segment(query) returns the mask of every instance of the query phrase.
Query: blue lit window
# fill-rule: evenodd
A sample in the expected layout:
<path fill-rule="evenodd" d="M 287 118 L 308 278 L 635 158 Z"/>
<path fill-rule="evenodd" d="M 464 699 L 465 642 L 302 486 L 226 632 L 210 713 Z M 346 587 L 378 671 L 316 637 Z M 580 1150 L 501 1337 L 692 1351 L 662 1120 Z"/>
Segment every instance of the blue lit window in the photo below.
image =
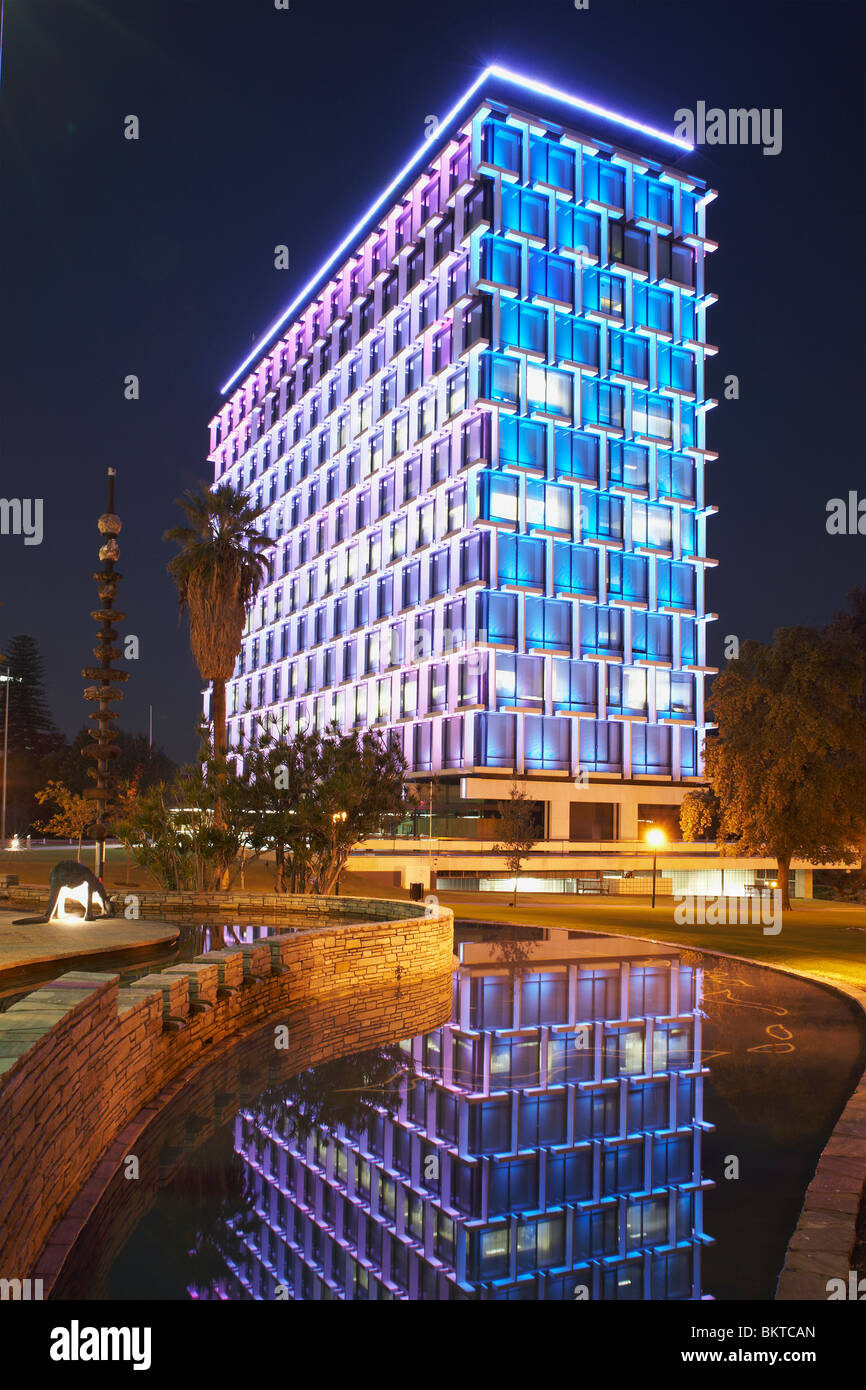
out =
<path fill-rule="evenodd" d="M 634 314 L 636 324 L 644 325 L 661 332 L 672 332 L 673 296 L 670 291 L 654 288 L 641 283 L 634 283 Z"/>
<path fill-rule="evenodd" d="M 682 190 L 681 195 L 681 201 L 682 233 L 694 235 L 698 234 L 697 221 L 697 213 L 698 193 Z"/>
<path fill-rule="evenodd" d="M 635 656 L 640 656 L 659 661 L 670 661 L 672 657 L 672 620 L 670 616 L 635 611 L 632 620 L 632 651 Z"/>
<path fill-rule="evenodd" d="M 480 519 L 511 524 L 516 524 L 518 517 L 519 493 L 519 480 L 517 476 L 483 469 L 479 479 L 479 515 Z"/>
<path fill-rule="evenodd" d="M 536 1206 L 538 1197 L 537 1174 L 538 1159 L 536 1155 L 531 1158 L 508 1162 L 492 1163 L 490 1167 L 489 1192 L 489 1212 L 490 1216 L 504 1214 L 513 1210 L 521 1211 Z M 507 1234 L 508 1227 L 501 1227 L 502 1234 Z M 507 1273 L 507 1267 L 501 1273 Z"/>
<path fill-rule="evenodd" d="M 573 492 L 571 488 L 565 486 L 527 480 L 526 487 L 526 514 L 527 528 L 531 530 L 538 528 L 548 531 L 556 531 L 570 534 L 572 530 L 572 508 Z"/>
<path fill-rule="evenodd" d="M 694 679 L 690 674 L 660 670 L 657 673 L 656 698 L 658 716 L 687 720 L 693 720 L 695 711 L 694 688 Z"/>
<path fill-rule="evenodd" d="M 485 122 L 482 132 L 482 159 L 488 163 L 519 174 L 521 167 L 522 139 L 521 132 L 513 127 L 495 119 L 489 119 Z"/>
<path fill-rule="evenodd" d="M 510 1266 L 510 1230 L 506 1222 L 499 1226 L 489 1230 L 467 1230 L 467 1277 L 477 1280 L 490 1280 L 507 1277 Z"/>
<path fill-rule="evenodd" d="M 486 234 L 482 241 L 481 250 L 480 276 L 483 280 L 520 291 L 520 282 L 521 251 L 519 246 L 507 239 Z"/>
<path fill-rule="evenodd" d="M 580 605 L 581 654 L 621 655 L 623 650 L 623 617 L 621 609 L 591 605 Z"/>
<path fill-rule="evenodd" d="M 596 424 L 613 428 L 622 428 L 624 393 L 623 388 L 591 379 L 584 379 L 582 383 L 581 420 L 583 424 Z"/>
<path fill-rule="evenodd" d="M 680 657 L 682 664 L 697 664 L 697 651 L 696 638 L 697 628 L 696 619 L 684 617 L 680 620 L 681 648 Z M 671 623 L 671 618 L 665 620 Z"/>
<path fill-rule="evenodd" d="M 657 178 L 635 174 L 634 185 L 634 208 L 635 216 L 645 218 L 668 225 L 672 223 L 672 190 Z"/>
<path fill-rule="evenodd" d="M 532 1095 L 520 1094 L 519 1099 L 518 1126 L 519 1143 L 521 1147 L 530 1148 L 541 1144 L 562 1143 L 565 1138 L 565 1093 L 554 1093 L 546 1095 Z"/>
<path fill-rule="evenodd" d="M 478 639 L 483 642 L 507 646 L 515 645 L 517 638 L 517 596 L 513 594 L 493 593 L 485 591 L 478 595 L 476 614 L 478 633 Z"/>
<path fill-rule="evenodd" d="M 671 757 L 671 728 L 665 725 L 648 725 L 637 723 L 632 726 L 632 772 L 639 774 L 661 774 L 668 775 L 672 772 Z"/>
<path fill-rule="evenodd" d="M 450 550 L 445 548 L 434 553 L 430 558 L 430 595 L 437 596 L 446 593 L 449 588 Z"/>
<path fill-rule="evenodd" d="M 575 544 L 554 542 L 553 567 L 554 589 L 556 594 L 592 596 L 598 593 L 598 553 L 595 549 Z"/>
<path fill-rule="evenodd" d="M 591 1025 L 585 1025 L 579 1033 L 555 1033 L 550 1035 L 548 1043 L 548 1086 L 571 1082 L 591 1080 L 594 1073 L 594 1050 Z M 558 1182 L 555 1178 L 553 1191 L 548 1190 L 548 1202 L 579 1199 L 587 1191 L 587 1182 L 591 1191 L 591 1159 L 588 1151 L 564 1157 L 558 1163 Z M 552 1179 L 555 1162 L 553 1154 L 548 1156 L 548 1182 Z"/>
<path fill-rule="evenodd" d="M 496 660 L 496 702 L 499 709 L 517 706 L 521 708 L 542 709 L 544 701 L 544 665 L 541 657 L 498 654 Z"/>
<path fill-rule="evenodd" d="M 557 202 L 557 237 L 560 245 L 582 250 L 589 254 L 598 255 L 600 238 L 600 218 L 598 214 L 563 203 Z"/>
<path fill-rule="evenodd" d="M 672 387 L 687 392 L 694 392 L 695 382 L 695 364 L 693 354 L 686 349 L 673 347 L 660 342 L 658 352 L 658 387 Z"/>
<path fill-rule="evenodd" d="M 528 648 L 535 648 L 547 651 L 571 651 L 572 633 L 572 606 L 568 601 L 538 597 L 528 597 L 526 601 L 526 644 Z"/>
<path fill-rule="evenodd" d="M 502 185 L 502 219 L 504 227 L 547 240 L 548 212 L 548 199 L 542 195 L 511 186 Z"/>
<path fill-rule="evenodd" d="M 554 447 L 555 451 L 555 464 L 557 476 L 574 477 L 594 482 L 598 480 L 599 472 L 599 440 L 597 435 L 574 430 L 561 429 L 557 427 L 555 431 Z"/>
<path fill-rule="evenodd" d="M 607 667 L 607 703 L 609 712 L 634 715 L 647 715 L 647 669 L 616 666 Z"/>
<path fill-rule="evenodd" d="M 491 713 L 476 716 L 476 744 L 475 763 L 480 766 L 513 769 L 515 764 L 516 736 L 515 715 L 505 713 Z M 495 1026 L 510 1026 L 510 1024 L 496 1024 Z"/>
<path fill-rule="evenodd" d="M 498 583 L 540 588 L 544 588 L 545 564 L 545 544 L 543 540 L 522 536 L 500 534 L 498 546 Z"/>
<path fill-rule="evenodd" d="M 648 392 L 636 391 L 633 394 L 632 425 L 634 433 L 664 440 L 672 440 L 673 432 L 672 402 L 668 398 Z"/>
<path fill-rule="evenodd" d="M 665 606 L 695 608 L 695 571 L 690 565 L 673 561 L 659 560 L 657 567 L 657 599 L 659 604 Z"/>
<path fill-rule="evenodd" d="M 545 467 L 545 424 L 515 416 L 501 415 L 499 421 L 499 463 L 541 469 Z"/>
<path fill-rule="evenodd" d="M 633 488 L 646 488 L 648 480 L 648 464 L 649 452 L 646 447 L 629 442 L 611 440 L 609 446 L 609 481 Z"/>
<path fill-rule="evenodd" d="M 573 150 L 539 136 L 530 135 L 530 176 L 533 181 L 539 181 L 572 193 L 575 189 L 575 155 Z"/>
<path fill-rule="evenodd" d="M 570 260 L 543 252 L 529 252 L 529 293 L 556 301 L 570 307 L 574 307 L 574 263 Z"/>
<path fill-rule="evenodd" d="M 662 505 L 633 501 L 632 506 L 632 538 L 633 544 L 659 549 L 670 550 L 672 542 L 672 508 Z"/>
<path fill-rule="evenodd" d="M 627 554 L 617 551 L 609 551 L 608 556 L 608 594 L 630 602 L 646 602 L 648 598 L 648 559 L 644 557 Z"/>
<path fill-rule="evenodd" d="M 479 394 L 485 399 L 496 402 L 502 402 L 517 405 L 519 397 L 519 365 L 514 359 L 505 356 L 485 352 L 481 355 L 480 364 Z"/>
<path fill-rule="evenodd" d="M 544 769 L 567 770 L 570 766 L 570 744 L 572 721 L 556 717 L 530 716 L 525 717 L 524 758 L 526 769 Z"/>
<path fill-rule="evenodd" d="M 584 156 L 583 164 L 584 198 L 619 208 L 624 207 L 624 192 L 625 182 L 623 170 L 608 161 Z"/>
<path fill-rule="evenodd" d="M 530 363 L 527 367 L 527 407 L 530 412 L 539 411 L 570 420 L 573 415 L 573 402 L 574 380 L 570 373 L 540 366 Z"/>
<path fill-rule="evenodd" d="M 587 366 L 597 366 L 599 359 L 599 326 L 575 316 L 557 314 L 555 323 L 556 351 L 557 359 Z"/>
<path fill-rule="evenodd" d="M 475 533 L 469 536 L 461 538 L 459 545 L 459 584 L 464 585 L 488 581 L 488 536 Z"/>
<path fill-rule="evenodd" d="M 696 517 L 694 512 L 682 510 L 680 516 L 681 544 L 681 552 L 683 556 L 694 556 L 697 552 L 696 529 Z"/>
<path fill-rule="evenodd" d="M 686 296 L 681 296 L 680 303 L 681 330 L 680 336 L 683 341 L 697 341 L 696 320 L 696 312 L 694 300 Z"/>
<path fill-rule="evenodd" d="M 627 376 L 648 380 L 648 349 L 646 339 L 638 335 L 611 328 L 610 337 L 609 369 Z"/>
<path fill-rule="evenodd" d="M 541 353 L 546 353 L 547 331 L 547 314 L 543 309 L 535 308 L 520 301 L 502 299 L 501 304 L 501 342 L 503 346 L 514 346 Z"/>
<path fill-rule="evenodd" d="M 667 451 L 659 451 L 657 466 L 658 472 L 658 485 L 660 494 L 666 495 L 679 499 L 694 501 L 695 497 L 696 476 L 695 463 L 692 457 Z"/>
<path fill-rule="evenodd" d="M 698 775 L 697 738 L 697 731 L 693 728 L 683 728 L 680 733 L 681 751 L 680 759 L 681 775 L 685 777 Z"/>
<path fill-rule="evenodd" d="M 581 529 L 583 537 L 618 540 L 623 537 L 623 499 L 619 497 L 597 492 L 581 490 Z"/>
<path fill-rule="evenodd" d="M 697 418 L 695 406 L 684 401 L 681 406 L 681 430 L 680 447 L 684 448 L 693 447 L 698 447 Z"/>

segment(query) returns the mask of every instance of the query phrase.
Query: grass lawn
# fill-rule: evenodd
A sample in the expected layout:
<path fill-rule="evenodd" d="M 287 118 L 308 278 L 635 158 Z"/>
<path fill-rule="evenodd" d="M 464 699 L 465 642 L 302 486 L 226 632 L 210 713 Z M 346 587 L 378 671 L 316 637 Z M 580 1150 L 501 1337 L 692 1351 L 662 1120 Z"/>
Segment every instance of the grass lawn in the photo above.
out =
<path fill-rule="evenodd" d="M 779 935 L 764 935 L 761 925 L 679 926 L 673 920 L 673 903 L 661 901 L 653 911 L 647 898 L 636 900 L 567 895 L 520 894 L 517 908 L 509 907 L 507 894 L 444 892 L 437 894 L 442 903 L 453 908 L 457 919 L 611 932 L 739 955 L 762 963 L 787 967 L 827 981 L 840 981 L 866 988 L 866 908 L 803 900 L 784 919 Z M 0 853 L 0 874 L 17 874 L 21 883 L 46 883 L 51 866 L 60 859 L 75 858 L 75 848 L 50 846 Z M 105 879 L 108 888 L 156 888 L 153 878 L 133 863 L 127 876 L 126 852 L 121 848 L 108 848 Z M 406 899 L 409 893 L 359 873 L 343 873 L 340 892 L 349 895 Z M 247 891 L 273 892 L 273 866 L 254 862 L 245 873 Z M 83 863 L 93 866 L 92 845 L 82 852 Z"/>
<path fill-rule="evenodd" d="M 866 988 L 866 908 L 802 900 L 784 918 L 778 935 L 764 935 L 761 925 L 685 926 L 675 924 L 673 903 L 665 902 L 652 909 L 648 900 L 624 902 L 574 896 L 526 895 L 514 909 L 493 893 L 439 893 L 440 900 L 454 910 L 456 918 L 619 933 L 743 956 L 762 963 L 790 968 L 827 981 L 839 981 Z"/>

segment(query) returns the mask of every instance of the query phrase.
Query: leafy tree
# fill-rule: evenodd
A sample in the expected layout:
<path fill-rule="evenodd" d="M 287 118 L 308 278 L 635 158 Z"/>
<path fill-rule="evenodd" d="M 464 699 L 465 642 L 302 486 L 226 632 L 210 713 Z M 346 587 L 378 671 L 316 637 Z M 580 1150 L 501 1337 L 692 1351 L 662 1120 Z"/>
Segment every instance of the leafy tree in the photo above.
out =
<path fill-rule="evenodd" d="M 263 513 L 225 483 L 211 491 L 204 483 L 199 494 L 188 491 L 176 503 L 185 516 L 185 524 L 167 530 L 164 539 L 176 542 L 180 548 L 167 567 L 178 590 L 181 611 L 188 612 L 192 652 L 203 680 L 213 683 L 213 751 L 218 760 L 224 760 L 226 747 L 226 681 L 231 677 L 240 648 L 248 610 L 270 570 L 270 562 L 260 552 L 273 544 L 255 525 Z"/>
<path fill-rule="evenodd" d="M 501 825 L 501 843 L 494 845 L 493 852 L 504 854 L 507 868 L 514 876 L 512 907 L 517 905 L 517 880 L 523 860 L 538 840 L 534 801 L 514 783 L 511 788 L 508 801 L 499 801 Z"/>
<path fill-rule="evenodd" d="M 687 792 L 683 799 L 680 809 L 680 826 L 684 842 L 714 839 L 718 836 L 720 808 L 717 798 L 711 789 L 700 789 Z"/>
<path fill-rule="evenodd" d="M 145 790 L 161 782 L 170 782 L 177 772 L 177 766 L 160 747 L 150 746 L 146 735 L 130 733 L 119 729 L 113 736 L 113 744 L 120 749 L 119 756 L 112 761 L 112 776 L 118 782 L 131 782 L 140 790 Z M 82 750 L 94 746 L 85 725 L 76 734 L 71 743 L 67 743 L 43 760 L 42 768 L 51 780 L 61 781 L 73 791 L 81 792 L 92 783 L 87 776 L 87 762 L 82 755 Z"/>
<path fill-rule="evenodd" d="M 60 837 L 78 838 L 77 860 L 81 859 L 82 840 L 94 818 L 93 803 L 83 796 L 73 792 L 61 782 L 49 781 L 42 790 L 36 792 L 35 799 L 40 804 L 54 807 L 53 813 L 47 821 L 35 824 L 34 828 L 48 835 Z"/>
<path fill-rule="evenodd" d="M 734 852 L 772 856 L 777 861 L 783 908 L 789 908 L 788 872 L 794 855 L 813 863 L 829 860 L 851 863 L 860 856 L 854 847 L 866 827 L 866 726 L 861 701 L 866 662 L 850 634 L 799 627 L 778 630 L 769 646 L 749 640 L 713 685 L 709 707 L 718 725 L 717 735 L 706 744 L 706 772 L 721 806 L 719 837 L 738 839 Z"/>
<path fill-rule="evenodd" d="M 0 658 L 0 669 L 8 668 L 10 680 L 0 688 L 0 747 L 2 747 L 2 728 L 5 721 L 5 704 L 8 690 L 8 716 L 7 825 L 24 834 L 31 828 L 36 810 L 35 792 L 48 779 L 41 763 L 63 746 L 63 738 L 55 726 L 49 710 L 44 688 L 44 660 L 34 638 L 19 634 L 8 641 Z"/>
<path fill-rule="evenodd" d="M 405 761 L 397 745 L 372 731 L 341 733 L 337 726 L 290 737 L 278 731 L 272 723 L 262 727 L 245 755 L 245 774 L 257 811 L 257 826 L 251 837 L 255 849 L 263 841 L 275 852 L 277 889 L 330 894 L 355 843 L 381 832 L 389 818 L 403 814 L 412 796 L 404 781 Z"/>

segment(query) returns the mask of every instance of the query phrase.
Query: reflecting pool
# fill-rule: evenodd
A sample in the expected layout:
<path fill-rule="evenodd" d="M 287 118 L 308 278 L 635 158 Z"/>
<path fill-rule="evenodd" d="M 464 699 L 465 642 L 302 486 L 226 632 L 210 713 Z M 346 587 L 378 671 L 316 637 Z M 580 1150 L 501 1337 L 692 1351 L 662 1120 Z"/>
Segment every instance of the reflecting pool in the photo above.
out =
<path fill-rule="evenodd" d="M 700 1298 L 772 1298 L 787 1243 L 820 1149 L 863 1065 L 863 1042 L 853 1007 L 823 988 L 699 952 L 623 938 L 554 930 L 461 928 L 458 932 L 452 1020 L 407 1039 L 387 1036 L 388 997 L 378 1001 L 384 1028 L 377 1047 L 305 1066 L 275 1051 L 273 1029 L 231 1049 L 162 1110 L 138 1145 L 139 1178 L 113 1180 L 71 1254 L 54 1297 L 126 1299 L 301 1299 L 689 1300 Z"/>

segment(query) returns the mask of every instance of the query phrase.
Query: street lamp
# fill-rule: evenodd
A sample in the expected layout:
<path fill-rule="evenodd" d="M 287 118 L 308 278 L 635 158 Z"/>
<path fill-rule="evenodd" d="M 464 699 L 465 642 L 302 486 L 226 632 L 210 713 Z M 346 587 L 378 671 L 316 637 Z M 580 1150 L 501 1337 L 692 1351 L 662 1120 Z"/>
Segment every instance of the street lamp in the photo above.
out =
<path fill-rule="evenodd" d="M 653 850 L 652 895 L 652 901 L 651 905 L 654 910 L 656 903 L 656 885 L 657 857 L 659 848 L 665 844 L 666 838 L 664 831 L 660 828 L 652 828 L 647 832 L 646 839 L 648 844 L 652 846 Z"/>
<path fill-rule="evenodd" d="M 334 852 L 336 856 L 336 846 L 337 828 L 339 824 L 344 823 L 347 819 L 347 814 L 344 810 L 333 813 L 331 817 L 333 828 Z M 338 873 L 335 885 L 335 895 L 339 895 L 340 877 L 340 873 Z"/>
<path fill-rule="evenodd" d="M 10 683 L 12 679 L 9 667 L 0 678 L 6 685 L 5 698 L 3 753 L 2 798 L 2 811 L 0 811 L 0 846 L 5 845 L 6 833 L 7 772 L 8 748 L 9 691 Z"/>

